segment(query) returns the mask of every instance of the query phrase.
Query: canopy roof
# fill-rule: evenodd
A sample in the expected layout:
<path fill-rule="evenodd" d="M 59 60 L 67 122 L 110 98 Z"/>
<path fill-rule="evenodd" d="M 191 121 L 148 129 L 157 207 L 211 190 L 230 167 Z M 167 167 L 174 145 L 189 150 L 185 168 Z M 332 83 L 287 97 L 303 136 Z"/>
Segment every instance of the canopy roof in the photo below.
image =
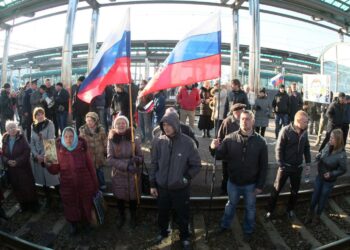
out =
<path fill-rule="evenodd" d="M 323 20 L 341 27 L 347 30 L 350 25 L 350 0 L 260 0 L 261 4 L 293 11 L 310 16 L 316 21 Z M 36 12 L 68 4 L 68 0 L 0 0 L 0 24 L 3 28 L 8 26 L 4 23 L 11 20 L 15 17 L 23 16 L 34 17 Z M 116 5 L 139 4 L 152 4 L 156 3 L 169 4 L 196 4 L 223 7 L 240 8 L 246 0 L 207 0 L 203 1 L 195 0 L 120 0 L 86 0 L 81 2 L 86 2 L 93 8 L 104 7 Z"/>

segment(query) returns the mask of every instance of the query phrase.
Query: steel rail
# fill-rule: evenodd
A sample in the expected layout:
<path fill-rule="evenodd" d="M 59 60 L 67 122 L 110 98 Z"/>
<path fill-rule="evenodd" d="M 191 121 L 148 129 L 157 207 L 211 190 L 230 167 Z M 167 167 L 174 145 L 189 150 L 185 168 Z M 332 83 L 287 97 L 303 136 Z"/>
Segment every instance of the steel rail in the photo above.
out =
<path fill-rule="evenodd" d="M 14 236 L 0 230 L 0 240 L 5 246 L 12 247 L 16 249 L 31 250 L 50 250 L 52 249 L 42 246 L 38 245 Z M 208 196 L 199 197 L 197 196 L 192 196 L 190 199 L 192 208 L 199 208 L 204 210 L 208 210 L 208 202 L 211 198 Z M 316 250 L 335 249 L 344 249 L 344 247 L 350 246 L 350 237 L 345 238 L 323 246 Z M 335 186 L 331 195 L 332 196 L 337 196 L 346 194 L 350 192 L 350 184 L 340 184 Z M 228 196 L 217 196 L 212 198 L 213 203 L 210 209 L 223 209 L 224 205 L 227 201 Z M 156 199 L 150 196 L 141 196 L 141 208 L 150 208 L 154 209 L 156 206 Z M 257 207 L 261 207 L 266 206 L 270 196 L 270 194 L 262 194 L 257 196 Z M 299 201 L 305 201 L 309 200 L 313 190 L 311 189 L 299 191 Z M 104 197 L 108 205 L 113 206 L 116 204 L 116 200 L 112 193 L 104 193 Z M 279 203 L 285 203 L 288 199 L 290 194 L 289 192 L 285 192 L 280 194 Z M 39 194 L 44 194 L 42 186 L 37 185 L 37 189 L 39 192 Z M 242 208 L 242 203 L 238 206 Z"/>
<path fill-rule="evenodd" d="M 25 240 L 15 236 L 13 236 L 5 232 L 1 231 L 0 232 L 0 241 L 2 245 L 2 246 L 6 246 L 12 249 L 12 248 L 22 250 L 53 250 L 50 248 L 44 247 Z"/>

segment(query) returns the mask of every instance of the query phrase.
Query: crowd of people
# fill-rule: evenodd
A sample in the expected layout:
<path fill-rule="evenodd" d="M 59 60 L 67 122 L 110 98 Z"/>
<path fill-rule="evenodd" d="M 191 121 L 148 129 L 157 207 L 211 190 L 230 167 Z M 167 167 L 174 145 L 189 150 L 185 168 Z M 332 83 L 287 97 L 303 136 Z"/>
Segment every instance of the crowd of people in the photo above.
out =
<path fill-rule="evenodd" d="M 302 93 L 298 92 L 296 83 L 291 84 L 289 94 L 282 84 L 270 103 L 266 89 L 260 89 L 257 96 L 247 87 L 242 87 L 238 78 L 231 81 L 231 91 L 217 80 L 212 88 L 210 81 L 205 81 L 199 89 L 197 84 L 180 87 L 176 98 L 179 109 L 171 107 L 166 109 L 166 93 L 162 91 L 144 96 L 139 95 L 148 82 L 143 80 L 138 87 L 134 82 L 128 89 L 123 85 L 108 86 L 102 95 L 95 97 L 89 105 L 78 98 L 77 92 L 85 78 L 81 76 L 73 87 L 71 94 L 74 126 L 68 126 L 68 117 L 70 92 L 59 82 L 52 86 L 49 78 L 38 88 L 36 80 L 29 82 L 14 95 L 9 84 L 4 84 L 0 94 L 0 111 L 2 142 L 2 159 L 10 184 L 23 212 L 37 212 L 40 208 L 35 189 L 35 183 L 43 186 L 45 194 L 45 208 L 55 206 L 52 196 L 53 191 L 59 192 L 63 206 L 65 218 L 70 223 L 71 235 L 77 234 L 80 222 L 87 227 L 94 218 L 93 197 L 99 192 L 107 189 L 103 168 L 109 167 L 111 175 L 111 189 L 117 201 L 118 217 L 116 224 L 120 230 L 126 222 L 125 206 L 127 202 L 130 213 L 130 228 L 137 227 L 137 211 L 141 190 L 141 170 L 144 160 L 141 143 L 150 148 L 151 156 L 149 176 L 150 194 L 157 199 L 159 232 L 154 243 L 159 243 L 169 235 L 168 227 L 171 210 L 175 211 L 175 218 L 180 230 L 180 238 L 184 249 L 191 249 L 189 222 L 191 180 L 198 174 L 201 168 L 201 161 L 198 149 L 199 143 L 194 133 L 196 111 L 199 106 L 198 129 L 202 131 L 202 137 L 213 138 L 209 145 L 209 152 L 218 160 L 222 160 L 222 173 L 221 194 L 229 196 L 219 228 L 219 233 L 223 233 L 230 228 L 240 196 L 244 198 L 246 207 L 243 228 L 245 240 L 250 241 L 255 229 L 256 196 L 262 192 L 266 182 L 269 155 L 265 135 L 270 116 L 274 113 L 276 126 L 275 135 L 277 140 L 275 151 L 277 169 L 267 213 L 264 218 L 269 219 L 275 216 L 275 208 L 278 197 L 287 180 L 290 179 L 291 193 L 286 212 L 289 218 L 294 218 L 303 171 L 310 175 L 311 158 L 308 134 L 317 134 L 316 146 L 320 144 L 323 130 L 326 124 L 326 134 L 315 160 L 318 170 L 306 223 L 318 221 L 337 178 L 347 171 L 347 159 L 345 147 L 350 121 L 350 98 L 340 92 L 330 105 L 304 102 Z M 57 162 L 50 162 L 45 153 L 44 140 L 56 139 Z M 0 208 L 0 217 L 7 219 L 5 211 Z M 140 134 L 140 139 L 134 138 L 136 127 Z M 215 128 L 214 134 L 210 133 Z"/>

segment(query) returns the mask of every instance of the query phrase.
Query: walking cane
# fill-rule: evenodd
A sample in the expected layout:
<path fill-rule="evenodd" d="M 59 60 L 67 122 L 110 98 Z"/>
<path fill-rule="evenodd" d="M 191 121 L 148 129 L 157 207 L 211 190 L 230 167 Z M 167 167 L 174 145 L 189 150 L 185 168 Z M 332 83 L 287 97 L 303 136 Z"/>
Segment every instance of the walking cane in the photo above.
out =
<path fill-rule="evenodd" d="M 205 232 L 205 240 L 208 241 L 209 239 L 209 233 L 208 229 L 210 224 L 211 212 L 213 198 L 214 188 L 216 177 L 216 163 L 217 159 L 216 158 L 216 153 L 214 157 L 214 162 L 212 170 L 212 178 L 210 190 L 209 212 L 207 219 L 206 227 Z M 218 100 L 217 99 L 218 106 L 217 111 L 218 117 L 218 121 L 220 117 L 219 111 L 220 113 L 220 101 L 221 83 L 220 85 L 221 81 L 219 78 Z M 219 128 L 217 128 L 217 123 L 213 124 L 215 125 L 215 137 L 217 137 L 217 133 Z M 214 111 L 212 112 L 215 112 L 216 108 L 216 104 L 214 107 Z M 214 121 L 215 122 L 215 118 Z"/>

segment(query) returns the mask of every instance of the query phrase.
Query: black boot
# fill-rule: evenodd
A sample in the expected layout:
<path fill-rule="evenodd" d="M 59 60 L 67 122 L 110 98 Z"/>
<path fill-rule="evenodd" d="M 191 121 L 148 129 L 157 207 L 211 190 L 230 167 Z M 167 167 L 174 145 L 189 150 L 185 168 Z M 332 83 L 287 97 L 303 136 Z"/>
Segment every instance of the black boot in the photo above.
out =
<path fill-rule="evenodd" d="M 207 133 L 207 137 L 210 138 L 211 138 L 210 131 L 208 128 Z"/>
<path fill-rule="evenodd" d="M 202 134 L 202 138 L 205 138 L 206 134 L 205 135 L 205 130 L 203 130 Z"/>
<path fill-rule="evenodd" d="M 2 207 L 0 207 L 0 218 L 5 219 L 3 220 L 8 220 L 9 219 L 6 214 L 6 213 Z"/>

